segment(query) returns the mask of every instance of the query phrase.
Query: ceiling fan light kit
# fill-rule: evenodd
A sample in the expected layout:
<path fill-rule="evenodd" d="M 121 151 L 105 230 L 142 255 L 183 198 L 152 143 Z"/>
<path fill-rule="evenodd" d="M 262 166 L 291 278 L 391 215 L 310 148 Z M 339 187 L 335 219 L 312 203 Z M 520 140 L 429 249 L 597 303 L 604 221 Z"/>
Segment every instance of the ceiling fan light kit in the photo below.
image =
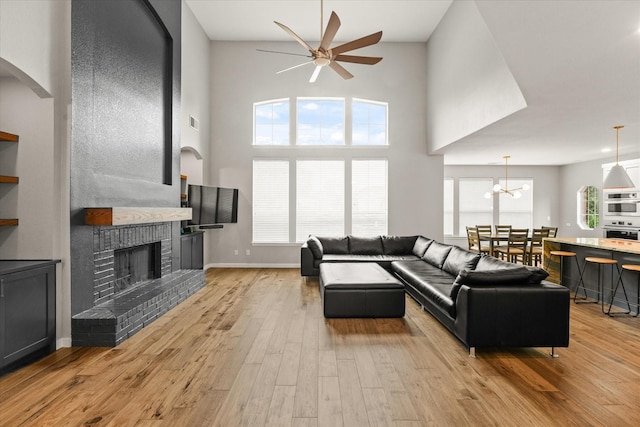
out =
<path fill-rule="evenodd" d="M 322 68 L 328 66 L 332 69 L 344 79 L 350 79 L 354 76 L 337 62 L 344 62 L 368 65 L 374 65 L 381 61 L 383 57 L 375 57 L 351 55 L 343 55 L 343 53 L 352 51 L 378 43 L 382 36 L 382 31 L 348 42 L 333 48 L 329 48 L 341 24 L 340 20 L 336 13 L 332 12 L 326 28 L 323 34 L 323 2 L 321 1 L 321 15 L 320 26 L 321 30 L 320 37 L 321 41 L 318 48 L 314 49 L 287 26 L 276 21 L 273 22 L 280 27 L 308 51 L 311 55 L 303 55 L 312 59 L 306 62 L 277 72 L 277 74 L 285 72 L 308 64 L 314 64 L 316 67 L 309 81 L 311 83 L 315 82 Z M 261 51 L 286 54 L 286 52 L 280 52 L 261 50 Z"/>
<path fill-rule="evenodd" d="M 619 125 L 612 128 L 616 130 L 616 165 L 613 166 L 603 183 L 603 189 L 614 189 L 635 188 L 635 185 L 624 168 L 618 163 L 619 145 L 618 135 L 620 129 L 625 126 Z"/>

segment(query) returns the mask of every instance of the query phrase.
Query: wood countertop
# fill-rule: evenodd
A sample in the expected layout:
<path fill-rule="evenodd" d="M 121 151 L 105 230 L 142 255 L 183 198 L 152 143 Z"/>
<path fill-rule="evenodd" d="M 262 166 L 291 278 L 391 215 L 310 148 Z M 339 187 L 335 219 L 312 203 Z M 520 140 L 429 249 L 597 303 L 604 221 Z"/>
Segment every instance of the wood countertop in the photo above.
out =
<path fill-rule="evenodd" d="M 574 245 L 578 246 L 589 247 L 607 250 L 637 254 L 640 254 L 640 241 L 636 241 L 620 239 L 596 238 L 587 237 L 583 238 L 577 237 L 579 238 L 546 238 L 545 241 Z"/>

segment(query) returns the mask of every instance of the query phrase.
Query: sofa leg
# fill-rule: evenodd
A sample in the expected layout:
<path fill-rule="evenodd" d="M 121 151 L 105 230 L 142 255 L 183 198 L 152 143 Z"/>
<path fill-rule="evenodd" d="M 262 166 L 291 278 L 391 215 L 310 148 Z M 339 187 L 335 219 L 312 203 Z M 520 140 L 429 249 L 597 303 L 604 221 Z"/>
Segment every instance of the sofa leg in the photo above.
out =
<path fill-rule="evenodd" d="M 555 351 L 555 347 L 551 347 L 550 356 L 553 358 L 559 358 L 559 354 Z"/>
<path fill-rule="evenodd" d="M 476 358 L 476 348 L 474 347 L 470 347 L 469 350 L 469 357 L 472 358 Z"/>

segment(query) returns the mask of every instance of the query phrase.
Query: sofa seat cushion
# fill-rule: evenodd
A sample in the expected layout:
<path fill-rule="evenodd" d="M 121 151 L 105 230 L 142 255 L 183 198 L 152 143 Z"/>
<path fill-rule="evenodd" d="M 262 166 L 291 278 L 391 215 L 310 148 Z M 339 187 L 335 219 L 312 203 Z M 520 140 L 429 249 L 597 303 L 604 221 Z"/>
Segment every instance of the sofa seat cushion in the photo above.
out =
<path fill-rule="evenodd" d="M 396 261 L 392 263 L 392 271 L 420 293 L 435 304 L 439 306 L 446 312 L 454 316 L 455 314 L 455 308 L 454 303 L 450 296 L 451 290 L 455 278 L 456 277 L 432 265 L 421 260 L 414 261 Z"/>
<path fill-rule="evenodd" d="M 375 262 L 384 266 L 394 261 L 407 261 L 418 260 L 419 258 L 413 255 L 367 255 L 345 254 L 325 254 L 321 260 L 314 260 L 314 267 L 318 268 L 320 264 L 326 262 Z"/>

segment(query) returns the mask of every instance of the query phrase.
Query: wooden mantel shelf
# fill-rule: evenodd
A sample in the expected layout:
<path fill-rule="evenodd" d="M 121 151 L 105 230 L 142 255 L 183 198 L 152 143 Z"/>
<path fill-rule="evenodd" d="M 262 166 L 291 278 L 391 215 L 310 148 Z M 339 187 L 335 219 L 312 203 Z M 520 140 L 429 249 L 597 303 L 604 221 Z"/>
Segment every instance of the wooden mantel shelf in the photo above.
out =
<path fill-rule="evenodd" d="M 192 218 L 192 208 L 185 208 L 135 207 L 105 207 L 101 208 L 85 208 L 85 224 L 97 226 L 125 225 L 188 220 Z"/>

